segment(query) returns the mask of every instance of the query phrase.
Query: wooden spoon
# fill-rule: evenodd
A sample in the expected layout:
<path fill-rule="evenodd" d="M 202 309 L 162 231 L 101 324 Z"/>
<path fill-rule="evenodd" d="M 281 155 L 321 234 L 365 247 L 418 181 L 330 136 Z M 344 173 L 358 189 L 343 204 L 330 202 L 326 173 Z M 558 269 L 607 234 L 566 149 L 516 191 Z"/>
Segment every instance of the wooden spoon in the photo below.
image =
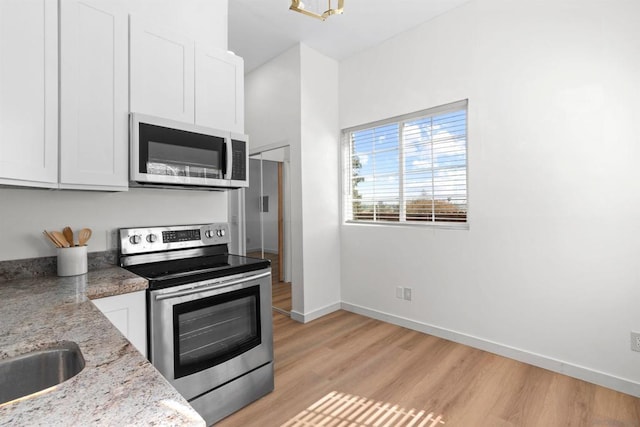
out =
<path fill-rule="evenodd" d="M 60 247 L 64 247 L 66 248 L 71 247 L 69 243 L 61 232 L 55 230 L 50 232 L 54 239 L 59 243 Z"/>
<path fill-rule="evenodd" d="M 58 240 L 55 240 L 51 234 L 45 230 L 44 229 L 43 234 L 57 247 L 61 247 L 57 241 Z"/>
<path fill-rule="evenodd" d="M 78 245 L 80 246 L 84 246 L 90 238 L 92 234 L 92 230 L 88 228 L 84 228 L 79 231 L 78 240 Z"/>
<path fill-rule="evenodd" d="M 68 226 L 65 226 L 63 230 L 63 234 L 65 238 L 70 244 L 70 246 L 74 246 L 74 240 L 73 233 L 72 229 Z"/>

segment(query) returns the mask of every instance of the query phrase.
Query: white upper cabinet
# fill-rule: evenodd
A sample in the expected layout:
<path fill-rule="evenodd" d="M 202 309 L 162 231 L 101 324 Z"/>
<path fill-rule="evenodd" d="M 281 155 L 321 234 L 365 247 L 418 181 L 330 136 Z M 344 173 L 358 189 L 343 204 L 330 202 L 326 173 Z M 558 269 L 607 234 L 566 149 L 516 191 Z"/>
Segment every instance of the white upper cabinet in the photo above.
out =
<path fill-rule="evenodd" d="M 0 0 L 0 185 L 115 191 L 128 189 L 129 152 L 128 147 L 129 111 L 240 133 L 244 132 L 244 89 L 243 60 L 227 52 L 207 46 L 196 50 L 195 40 L 129 16 L 127 0 Z"/>
<path fill-rule="evenodd" d="M 195 59 L 195 124 L 240 133 L 244 133 L 244 62 L 242 58 L 222 50 L 203 47 L 197 44 Z"/>
<path fill-rule="evenodd" d="M 131 111 L 189 123 L 194 123 L 194 55 L 195 45 L 194 41 L 188 38 L 160 28 L 156 28 L 148 23 L 132 16 L 130 20 L 130 107 Z"/>
<path fill-rule="evenodd" d="M 130 17 L 130 111 L 240 133 L 244 132 L 244 63 L 242 58 L 219 49 L 197 45 L 192 39 L 155 26 L 136 17 Z"/>
<path fill-rule="evenodd" d="M 60 0 L 60 62 L 60 188 L 96 189 L 103 190 L 126 190 L 128 186 L 128 16 L 121 2 L 116 0 Z"/>
<path fill-rule="evenodd" d="M 42 187 L 56 187 L 58 175 L 58 117 L 57 113 L 58 95 L 57 49 L 58 47 L 57 0 L 0 0 L 0 184 Z"/>

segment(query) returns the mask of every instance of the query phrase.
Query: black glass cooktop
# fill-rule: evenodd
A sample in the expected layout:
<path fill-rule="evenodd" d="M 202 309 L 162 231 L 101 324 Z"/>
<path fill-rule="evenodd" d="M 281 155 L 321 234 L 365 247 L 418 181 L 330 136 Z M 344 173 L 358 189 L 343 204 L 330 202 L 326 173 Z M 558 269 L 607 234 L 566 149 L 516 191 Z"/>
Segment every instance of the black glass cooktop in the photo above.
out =
<path fill-rule="evenodd" d="M 191 283 L 258 270 L 270 267 L 270 260 L 227 254 L 206 256 L 149 263 L 124 267 L 130 271 L 148 280 L 150 289 L 157 289 Z"/>

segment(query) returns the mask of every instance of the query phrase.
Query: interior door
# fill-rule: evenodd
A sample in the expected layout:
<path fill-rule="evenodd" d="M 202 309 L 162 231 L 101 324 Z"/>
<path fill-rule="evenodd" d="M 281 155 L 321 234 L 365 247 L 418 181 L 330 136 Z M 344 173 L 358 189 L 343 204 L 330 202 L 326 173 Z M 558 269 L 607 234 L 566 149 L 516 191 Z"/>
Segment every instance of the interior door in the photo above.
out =
<path fill-rule="evenodd" d="M 288 146 L 261 152 L 250 156 L 250 184 L 245 193 L 246 254 L 251 256 L 270 259 L 272 268 L 272 276 L 273 306 L 277 310 L 288 315 L 291 309 L 290 257 L 288 232 L 289 216 L 289 151 Z"/>

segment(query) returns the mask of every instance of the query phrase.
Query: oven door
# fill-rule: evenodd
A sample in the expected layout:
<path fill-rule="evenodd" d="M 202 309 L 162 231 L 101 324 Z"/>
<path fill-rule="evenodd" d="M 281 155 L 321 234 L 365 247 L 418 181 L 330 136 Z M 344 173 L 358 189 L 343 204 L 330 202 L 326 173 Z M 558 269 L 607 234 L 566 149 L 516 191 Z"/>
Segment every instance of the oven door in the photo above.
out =
<path fill-rule="evenodd" d="M 149 305 L 150 359 L 153 364 L 186 399 L 191 399 L 273 361 L 272 319 L 271 314 L 271 285 L 270 268 L 256 272 L 158 290 L 150 290 L 149 295 Z"/>

